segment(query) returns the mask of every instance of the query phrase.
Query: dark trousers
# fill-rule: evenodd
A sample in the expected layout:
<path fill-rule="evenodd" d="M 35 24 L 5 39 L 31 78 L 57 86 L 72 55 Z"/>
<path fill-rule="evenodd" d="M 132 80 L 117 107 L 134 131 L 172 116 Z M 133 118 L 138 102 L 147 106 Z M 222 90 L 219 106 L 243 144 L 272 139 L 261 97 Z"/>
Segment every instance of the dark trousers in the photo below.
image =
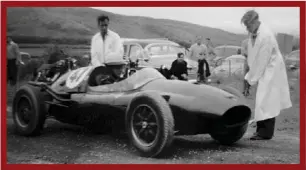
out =
<path fill-rule="evenodd" d="M 18 68 L 16 64 L 16 59 L 8 59 L 7 64 L 7 81 L 10 82 L 11 85 L 15 85 L 16 84 L 18 73 L 17 75 L 18 71 Z"/>
<path fill-rule="evenodd" d="M 209 77 L 211 75 L 208 62 L 204 59 L 199 59 L 198 62 L 198 81 L 206 81 L 206 77 Z M 205 71 L 204 69 L 204 63 L 206 67 Z"/>
<path fill-rule="evenodd" d="M 256 132 L 258 135 L 259 136 L 264 138 L 268 138 L 269 139 L 273 137 L 274 133 L 275 126 L 275 122 L 276 118 L 272 118 L 270 119 L 265 120 L 261 121 L 258 121 L 257 123 L 257 127 Z"/>
<path fill-rule="evenodd" d="M 248 82 L 246 82 L 248 81 L 244 79 L 243 88 L 243 92 L 245 96 L 249 95 L 250 86 Z M 248 68 L 247 63 L 245 63 L 244 68 L 244 77 L 246 75 L 249 70 L 249 66 Z"/>
<path fill-rule="evenodd" d="M 204 61 L 205 63 L 204 59 L 200 59 L 202 60 L 198 60 L 198 74 L 200 75 L 204 75 L 204 67 L 203 69 L 204 65 Z"/>

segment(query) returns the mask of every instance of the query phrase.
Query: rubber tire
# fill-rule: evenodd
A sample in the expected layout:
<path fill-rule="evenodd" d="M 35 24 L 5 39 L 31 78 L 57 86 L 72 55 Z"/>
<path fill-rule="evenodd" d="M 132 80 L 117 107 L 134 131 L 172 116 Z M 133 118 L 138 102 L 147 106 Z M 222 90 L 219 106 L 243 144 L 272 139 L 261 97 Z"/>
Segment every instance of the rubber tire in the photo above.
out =
<path fill-rule="evenodd" d="M 236 96 L 241 99 L 244 99 L 245 98 L 243 94 L 238 90 L 237 89 L 230 86 L 228 86 L 220 85 L 219 88 L 231 94 Z"/>
<path fill-rule="evenodd" d="M 225 127 L 222 132 L 227 131 L 229 132 L 225 135 L 224 134 L 210 133 L 210 136 L 215 140 L 219 142 L 220 144 L 225 145 L 231 145 L 233 144 L 242 138 L 246 132 L 248 128 L 248 123 L 247 123 L 243 126 L 242 126 L 228 130 Z"/>
<path fill-rule="evenodd" d="M 173 140 L 174 134 L 174 120 L 171 109 L 169 105 L 163 97 L 156 93 L 142 93 L 137 96 L 132 100 L 127 109 L 126 120 L 126 128 L 128 136 L 130 140 L 133 145 L 139 152 L 141 156 L 148 157 L 157 157 L 161 156 L 167 152 Z M 160 122 L 159 132 L 159 136 L 158 136 L 156 141 L 153 145 L 149 146 L 144 146 L 137 142 L 134 138 L 132 134 L 132 130 L 131 119 L 135 108 L 141 104 L 145 104 L 151 107 L 156 112 L 158 121 Z"/>
<path fill-rule="evenodd" d="M 25 85 L 24 85 L 19 89 L 15 95 L 13 102 L 13 107 L 12 111 L 13 119 L 15 125 L 15 129 L 18 134 L 25 136 L 33 136 L 40 135 L 44 125 L 46 119 L 47 113 L 47 109 L 44 104 L 45 97 L 46 97 L 42 91 L 41 93 L 39 89 L 40 88 L 27 84 Z M 27 96 L 30 100 L 31 106 L 34 110 L 34 115 L 36 116 L 31 116 L 29 124 L 25 127 L 21 126 L 16 119 L 18 115 L 16 113 L 17 107 L 16 109 L 19 99 L 23 96 Z"/>

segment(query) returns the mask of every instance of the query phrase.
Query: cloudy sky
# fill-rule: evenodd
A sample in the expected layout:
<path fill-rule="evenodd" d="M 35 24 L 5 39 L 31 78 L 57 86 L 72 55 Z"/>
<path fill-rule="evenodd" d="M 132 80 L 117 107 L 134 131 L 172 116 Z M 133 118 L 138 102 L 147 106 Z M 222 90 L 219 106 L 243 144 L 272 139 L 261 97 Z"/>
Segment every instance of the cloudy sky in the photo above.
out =
<path fill-rule="evenodd" d="M 135 16 L 147 16 L 155 18 L 160 18 L 177 20 L 184 21 L 210 27 L 219 28 L 232 32 L 237 33 L 246 33 L 244 26 L 240 24 L 240 20 L 242 16 L 247 10 L 253 8 L 247 7 L 157 7 L 99 7 L 99 9 L 119 14 Z M 299 34 L 299 8 L 295 7 L 258 7 L 254 8 L 260 15 L 261 20 L 265 23 L 270 26 L 273 31 L 278 32 L 283 32 L 293 34 Z"/>

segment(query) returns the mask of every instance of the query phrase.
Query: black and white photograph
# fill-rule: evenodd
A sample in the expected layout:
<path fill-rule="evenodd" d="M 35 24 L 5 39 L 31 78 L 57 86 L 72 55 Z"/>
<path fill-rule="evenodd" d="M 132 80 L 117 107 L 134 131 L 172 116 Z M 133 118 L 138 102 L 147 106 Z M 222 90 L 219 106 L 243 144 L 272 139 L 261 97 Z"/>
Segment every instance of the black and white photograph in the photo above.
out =
<path fill-rule="evenodd" d="M 7 93 L 6 142 L 7 164 L 300 164 L 300 7 L 104 7 L 100 7 L 8 7 L 6 21 Z"/>

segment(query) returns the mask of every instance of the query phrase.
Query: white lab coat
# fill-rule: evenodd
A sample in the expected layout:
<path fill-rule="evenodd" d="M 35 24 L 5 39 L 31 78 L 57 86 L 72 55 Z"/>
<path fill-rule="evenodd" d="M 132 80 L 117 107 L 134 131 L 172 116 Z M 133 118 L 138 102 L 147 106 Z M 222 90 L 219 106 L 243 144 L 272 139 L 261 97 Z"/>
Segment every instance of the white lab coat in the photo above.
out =
<path fill-rule="evenodd" d="M 259 26 L 257 38 L 253 47 L 251 38 L 249 39 L 248 46 L 248 64 L 250 68 L 249 72 L 246 74 L 245 79 L 252 85 L 258 84 L 256 96 L 255 112 L 254 121 L 259 121 L 264 120 L 275 117 L 279 115 L 281 110 L 291 107 L 292 105 L 290 97 L 290 93 L 285 64 L 284 63 L 282 55 L 279 49 L 278 44 L 274 35 L 263 23 Z"/>
<path fill-rule="evenodd" d="M 104 42 L 103 40 L 100 32 L 96 33 L 93 37 L 91 41 L 91 64 L 94 66 L 104 65 L 107 61 L 114 61 L 118 60 L 120 61 L 123 59 L 124 51 L 122 42 L 119 35 L 116 33 L 110 30 L 108 30 L 108 32 L 106 36 Z"/>

